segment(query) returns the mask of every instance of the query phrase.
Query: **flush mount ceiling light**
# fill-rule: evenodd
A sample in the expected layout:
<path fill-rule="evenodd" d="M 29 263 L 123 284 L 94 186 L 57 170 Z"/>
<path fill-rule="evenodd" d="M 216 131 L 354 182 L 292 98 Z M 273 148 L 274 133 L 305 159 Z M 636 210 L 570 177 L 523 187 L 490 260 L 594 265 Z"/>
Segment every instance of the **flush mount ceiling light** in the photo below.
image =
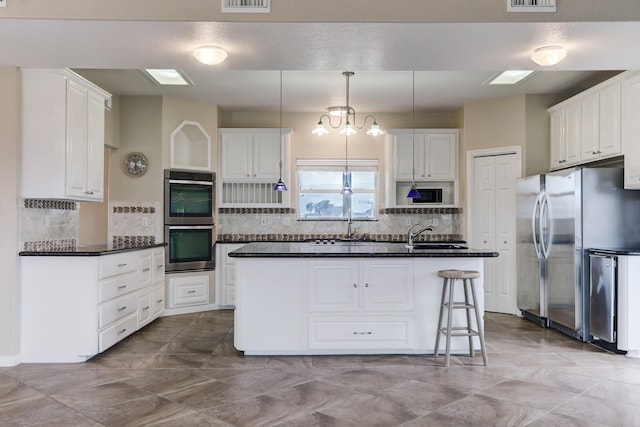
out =
<path fill-rule="evenodd" d="M 192 83 L 184 73 L 180 71 L 173 69 L 144 69 L 143 72 L 148 78 L 158 85 L 191 85 Z"/>
<path fill-rule="evenodd" d="M 567 56 L 567 51 L 563 47 L 559 46 L 547 46 L 538 48 L 532 53 L 531 58 L 536 64 L 543 66 L 551 66 L 556 64 L 563 60 Z"/>
<path fill-rule="evenodd" d="M 372 124 L 366 133 L 371 136 L 378 136 L 385 133 L 379 126 L 374 116 L 370 114 L 365 117 L 361 126 L 356 124 L 356 112 L 354 108 L 349 105 L 349 80 L 355 73 L 350 71 L 346 71 L 342 73 L 346 78 L 346 106 L 334 106 L 328 108 L 329 114 L 322 114 L 316 126 L 311 133 L 318 136 L 327 135 L 329 132 L 324 125 L 323 119 L 327 119 L 329 126 L 335 129 L 342 127 L 344 120 L 344 127 L 338 132 L 342 135 L 349 136 L 357 134 L 357 129 L 361 129 L 365 127 L 368 119 L 372 119 Z M 334 125 L 331 120 L 332 117 L 339 117 L 339 122 Z"/>
<path fill-rule="evenodd" d="M 193 54 L 197 60 L 204 64 L 209 65 L 214 65 L 218 64 L 222 62 L 227 58 L 228 54 L 225 50 L 220 47 L 211 45 L 197 47 L 193 52 Z"/>
<path fill-rule="evenodd" d="M 488 82 L 489 85 L 512 85 L 520 82 L 532 74 L 534 72 L 531 70 L 508 70 L 501 73 L 494 78 L 490 79 Z"/>

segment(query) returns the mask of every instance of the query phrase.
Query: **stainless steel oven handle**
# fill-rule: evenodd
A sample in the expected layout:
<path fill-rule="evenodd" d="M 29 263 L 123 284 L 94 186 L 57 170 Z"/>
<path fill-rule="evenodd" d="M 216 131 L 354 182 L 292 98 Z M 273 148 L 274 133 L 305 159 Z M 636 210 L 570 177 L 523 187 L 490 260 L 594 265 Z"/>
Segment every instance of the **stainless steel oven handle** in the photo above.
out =
<path fill-rule="evenodd" d="M 216 225 L 178 225 L 180 226 L 168 225 L 170 226 L 165 226 L 170 230 L 194 229 L 208 229 L 212 230 L 215 226 Z"/>
<path fill-rule="evenodd" d="M 169 180 L 170 185 L 171 184 L 195 184 L 213 186 L 213 182 L 209 181 L 201 181 L 181 180 Z"/>

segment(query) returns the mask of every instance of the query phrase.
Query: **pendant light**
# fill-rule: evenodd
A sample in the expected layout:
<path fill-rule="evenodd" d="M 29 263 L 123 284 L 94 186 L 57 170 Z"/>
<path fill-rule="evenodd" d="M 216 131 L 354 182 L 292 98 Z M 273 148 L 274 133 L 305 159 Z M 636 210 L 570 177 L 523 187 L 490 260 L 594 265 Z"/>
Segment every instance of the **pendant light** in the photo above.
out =
<path fill-rule="evenodd" d="M 421 196 L 419 192 L 416 187 L 415 176 L 415 71 L 412 71 L 412 185 L 407 197 L 411 199 L 420 198 Z"/>
<path fill-rule="evenodd" d="M 274 186 L 273 190 L 279 192 L 287 191 L 288 190 L 285 184 L 282 179 L 282 171 L 283 165 L 282 158 L 282 154 L 281 152 L 279 163 L 279 178 L 278 182 Z M 282 119 L 283 115 L 282 98 L 282 70 L 280 70 L 280 116 L 279 120 L 280 144 L 282 147 L 282 127 L 283 126 Z"/>
<path fill-rule="evenodd" d="M 344 176 L 343 187 L 341 191 L 342 196 L 343 195 L 350 195 L 352 194 L 352 190 L 348 180 L 348 153 L 347 149 L 348 145 L 348 134 L 345 134 L 345 165 Z"/>

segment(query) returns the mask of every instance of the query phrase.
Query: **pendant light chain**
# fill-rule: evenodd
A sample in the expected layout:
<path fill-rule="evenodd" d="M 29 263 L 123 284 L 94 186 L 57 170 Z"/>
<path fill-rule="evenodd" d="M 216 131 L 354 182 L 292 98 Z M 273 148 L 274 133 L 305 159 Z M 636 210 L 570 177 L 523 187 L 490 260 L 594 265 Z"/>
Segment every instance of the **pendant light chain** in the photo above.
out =
<path fill-rule="evenodd" d="M 416 187 L 415 174 L 415 116 L 415 69 L 412 72 L 412 184 L 408 194 L 407 193 L 407 198 L 412 199 L 420 198 L 421 196 L 419 192 Z"/>
<path fill-rule="evenodd" d="M 283 115 L 283 72 L 284 71 L 280 70 L 280 97 L 279 101 L 280 106 L 279 117 L 279 143 L 280 147 L 279 172 L 279 179 L 275 186 L 273 190 L 278 192 L 287 191 L 286 183 L 283 182 L 282 177 L 283 162 L 282 159 L 282 137 Z"/>

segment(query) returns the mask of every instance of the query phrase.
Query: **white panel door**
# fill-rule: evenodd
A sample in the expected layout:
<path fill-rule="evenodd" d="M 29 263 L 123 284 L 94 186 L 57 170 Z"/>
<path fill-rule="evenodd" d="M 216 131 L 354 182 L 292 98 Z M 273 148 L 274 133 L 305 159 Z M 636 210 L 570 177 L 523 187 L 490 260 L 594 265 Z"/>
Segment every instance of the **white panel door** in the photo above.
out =
<path fill-rule="evenodd" d="M 515 239 L 515 188 L 516 180 L 519 176 L 516 154 L 479 157 L 474 158 L 473 210 L 472 208 L 473 219 L 474 247 L 496 251 L 500 255 L 496 258 L 486 258 L 484 276 L 485 300 L 485 310 L 496 312 L 515 314 L 517 309 Z"/>

